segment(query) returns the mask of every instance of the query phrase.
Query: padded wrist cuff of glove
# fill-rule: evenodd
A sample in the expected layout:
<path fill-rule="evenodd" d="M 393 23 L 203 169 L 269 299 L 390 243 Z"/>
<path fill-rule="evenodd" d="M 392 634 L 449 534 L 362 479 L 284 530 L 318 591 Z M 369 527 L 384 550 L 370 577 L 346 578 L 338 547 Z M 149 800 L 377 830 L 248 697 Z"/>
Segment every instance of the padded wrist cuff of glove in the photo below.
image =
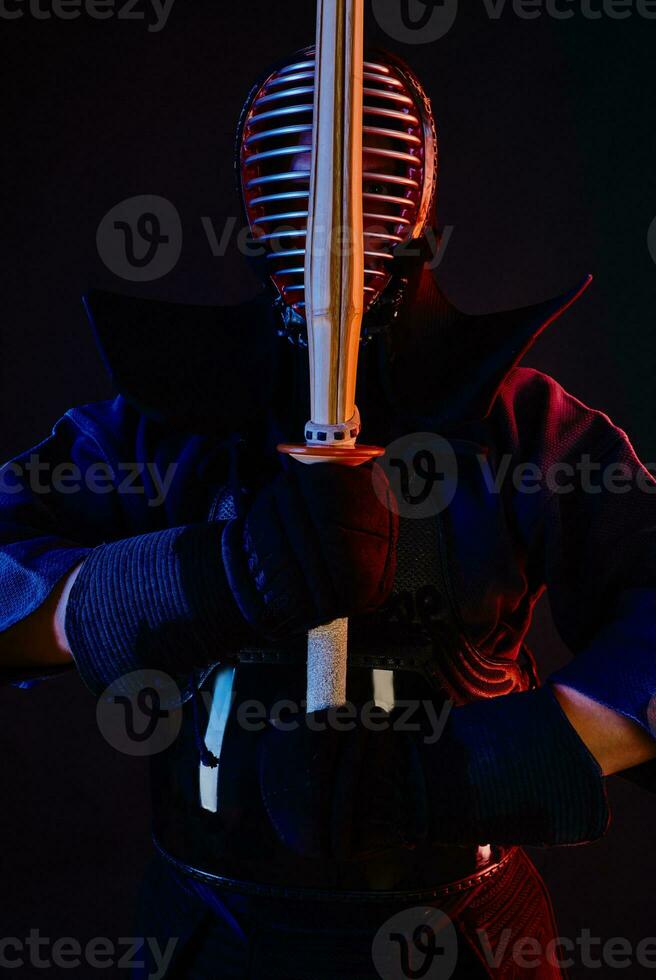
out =
<path fill-rule="evenodd" d="M 221 557 L 221 539 L 224 523 L 214 522 L 155 532 L 103 545 L 93 550 L 83 563 L 68 600 L 65 627 L 73 658 L 86 685 L 97 694 L 118 678 L 135 670 L 155 669 L 181 675 L 194 667 L 219 661 L 251 636 L 251 631 L 241 615 L 228 586 Z"/>
<path fill-rule="evenodd" d="M 604 780 L 599 766 L 563 712 L 549 685 L 539 689 L 478 702 L 453 709 L 442 738 L 427 751 L 434 761 L 425 760 L 433 837 L 441 841 L 463 840 L 469 835 L 483 842 L 546 845 L 583 843 L 603 836 L 610 819 Z"/>
<path fill-rule="evenodd" d="M 223 564 L 231 592 L 244 619 L 257 634 L 273 641 L 302 633 L 322 620 L 319 608 L 320 600 L 333 593 L 326 582 L 323 589 L 312 589 L 308 583 L 310 576 L 299 588 L 298 577 L 301 569 L 293 562 L 279 564 L 276 575 L 266 574 L 258 564 L 258 554 L 251 542 L 248 528 L 243 520 L 232 520 L 227 525 L 222 539 Z M 283 556 L 289 551 L 289 545 L 282 535 L 281 526 L 271 532 L 268 555 Z"/>

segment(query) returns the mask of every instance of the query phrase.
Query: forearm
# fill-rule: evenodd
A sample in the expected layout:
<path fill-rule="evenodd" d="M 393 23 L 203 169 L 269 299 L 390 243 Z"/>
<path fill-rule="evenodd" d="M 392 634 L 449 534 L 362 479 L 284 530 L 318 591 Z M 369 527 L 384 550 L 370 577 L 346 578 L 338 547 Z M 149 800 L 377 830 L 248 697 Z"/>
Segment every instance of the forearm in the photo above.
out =
<path fill-rule="evenodd" d="M 575 844 L 597 839 L 604 833 L 609 817 L 601 767 L 567 717 L 549 684 L 539 689 L 476 702 L 453 709 L 443 735 L 435 746 L 421 747 L 433 813 L 434 839 L 452 842 L 483 840 L 493 843 L 554 844 Z"/>
<path fill-rule="evenodd" d="M 493 699 L 454 709 L 441 743 L 425 752 L 425 770 L 433 803 L 435 840 L 473 840 L 479 831 L 482 840 L 533 844 L 570 844 L 594 840 L 603 834 L 609 818 L 603 777 L 634 767 L 656 757 L 656 740 L 637 722 L 566 685 L 550 684 L 539 690 Z"/>
<path fill-rule="evenodd" d="M 572 688 L 561 684 L 554 684 L 553 689 L 563 711 L 581 739 L 599 764 L 605 777 L 656 758 L 656 740 L 634 721 Z"/>
<path fill-rule="evenodd" d="M 69 594 L 80 569 L 80 564 L 60 580 L 39 608 L 7 630 L 0 634 L 0 666 L 4 668 L 23 667 L 29 668 L 65 666 L 71 662 L 71 653 L 65 631 L 65 613 Z"/>
<path fill-rule="evenodd" d="M 97 547 L 56 583 L 37 609 L 0 634 L 0 667 L 11 673 L 63 667 L 74 662 L 86 684 L 97 694 L 121 676 L 143 669 L 161 670 L 175 676 L 223 659 L 253 633 L 239 611 L 226 580 L 220 546 L 223 524 L 213 523 L 176 528 L 125 539 Z"/>

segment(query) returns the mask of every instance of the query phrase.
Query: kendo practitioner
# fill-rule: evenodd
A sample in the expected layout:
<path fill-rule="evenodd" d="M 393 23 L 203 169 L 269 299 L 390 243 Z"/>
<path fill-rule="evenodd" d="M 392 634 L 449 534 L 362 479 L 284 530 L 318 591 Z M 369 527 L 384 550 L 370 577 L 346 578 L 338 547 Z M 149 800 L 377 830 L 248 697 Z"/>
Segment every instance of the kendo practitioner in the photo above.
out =
<path fill-rule="evenodd" d="M 183 719 L 178 738 L 151 758 L 156 859 L 144 883 L 138 935 L 178 939 L 168 977 L 308 980 L 441 975 L 412 948 L 415 920 L 407 936 L 414 972 L 385 972 L 371 950 L 379 928 L 403 910 L 439 910 L 456 926 L 458 977 L 564 976 L 548 893 L 521 845 L 559 846 L 595 842 L 609 826 L 605 776 L 627 770 L 648 781 L 655 752 L 649 702 L 656 689 L 656 515 L 653 482 L 621 430 L 542 373 L 518 365 L 535 338 L 581 295 L 589 280 L 551 301 L 515 311 L 472 316 L 458 311 L 439 290 L 427 265 L 426 235 L 434 229 L 437 145 L 432 109 L 416 76 L 400 59 L 377 52 L 364 58 L 364 190 L 365 306 L 356 389 L 364 442 L 385 447 L 421 433 L 448 441 L 458 464 L 449 504 L 416 518 L 383 464 L 305 466 L 275 448 L 302 435 L 310 412 L 303 269 L 312 135 L 313 48 L 308 48 L 267 73 L 249 94 L 238 129 L 237 169 L 246 218 L 261 249 L 262 290 L 253 301 L 227 308 L 185 306 L 93 291 L 85 298 L 90 319 L 117 392 L 113 400 L 72 408 L 43 442 L 4 467 L 0 503 L 0 653 L 6 682 L 31 683 L 74 667 L 97 697 L 136 672 L 160 671 L 174 679 Z M 349 617 L 347 695 L 355 710 L 349 725 L 322 709 L 305 714 L 307 632 L 340 617 Z M 535 603 L 546 588 L 558 630 L 574 656 L 566 667 L 541 683 L 525 640 Z M 99 494 L 85 477 L 77 493 L 36 490 L 26 474 L 35 454 L 44 474 L 65 463 L 115 476 Z M 150 464 L 136 492 L 121 492 L 118 473 L 124 461 Z M 512 945 L 529 936 L 543 953 L 528 971 L 519 966 Z M 174 474 L 162 502 L 148 474 L 154 466 Z M 570 493 L 544 478 L 555 469 L 574 475 Z M 261 705 L 260 723 L 245 723 L 241 708 Z M 602 475 L 623 473 L 623 493 Z M 503 479 L 530 466 L 533 480 Z M 396 723 L 411 704 L 413 727 Z"/>

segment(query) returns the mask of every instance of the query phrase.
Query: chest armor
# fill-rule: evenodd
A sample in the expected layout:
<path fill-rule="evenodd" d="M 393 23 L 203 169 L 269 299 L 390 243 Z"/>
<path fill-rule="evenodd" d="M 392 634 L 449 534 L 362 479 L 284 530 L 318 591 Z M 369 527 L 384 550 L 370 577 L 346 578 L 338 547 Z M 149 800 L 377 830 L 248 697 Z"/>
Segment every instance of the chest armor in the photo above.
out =
<path fill-rule="evenodd" d="M 477 871 L 484 848 L 428 845 L 412 849 L 399 847 L 365 860 L 338 862 L 301 858 L 280 844 L 262 804 L 257 779 L 259 741 L 270 717 L 290 722 L 304 707 L 306 680 L 306 642 L 304 637 L 297 642 L 243 649 L 236 665 L 217 667 L 183 708 L 183 727 L 173 746 L 153 759 L 154 828 L 156 845 L 180 869 L 214 885 L 261 894 L 324 895 L 328 892 L 388 899 L 392 893 L 403 898 L 430 894 L 435 887 L 463 879 Z M 349 624 L 347 699 L 358 706 L 374 701 L 379 707 L 412 709 L 418 703 L 432 702 L 438 719 L 447 700 L 459 703 L 530 687 L 530 676 L 518 663 L 489 662 L 467 639 L 448 577 L 447 532 L 440 517 L 400 520 L 396 575 L 393 593 L 383 609 Z"/>

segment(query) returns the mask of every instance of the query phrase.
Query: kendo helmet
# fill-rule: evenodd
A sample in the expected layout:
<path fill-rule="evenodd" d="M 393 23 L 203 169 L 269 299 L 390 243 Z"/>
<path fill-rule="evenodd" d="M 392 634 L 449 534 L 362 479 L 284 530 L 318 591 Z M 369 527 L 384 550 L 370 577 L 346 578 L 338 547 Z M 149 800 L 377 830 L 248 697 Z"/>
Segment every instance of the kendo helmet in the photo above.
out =
<path fill-rule="evenodd" d="M 429 99 L 413 71 L 397 57 L 379 52 L 365 54 L 363 104 L 363 194 L 365 269 L 363 334 L 402 299 L 404 280 L 398 274 L 399 256 L 404 250 L 424 261 L 425 255 L 421 244 L 426 228 L 434 222 L 438 148 L 435 123 Z M 266 279 L 272 288 L 283 328 L 290 336 L 303 342 L 305 322 L 304 265 L 309 193 L 314 87 L 314 47 L 305 48 L 277 66 L 252 87 L 242 112 L 237 133 L 236 160 L 238 187 L 251 236 L 261 246 Z"/>

